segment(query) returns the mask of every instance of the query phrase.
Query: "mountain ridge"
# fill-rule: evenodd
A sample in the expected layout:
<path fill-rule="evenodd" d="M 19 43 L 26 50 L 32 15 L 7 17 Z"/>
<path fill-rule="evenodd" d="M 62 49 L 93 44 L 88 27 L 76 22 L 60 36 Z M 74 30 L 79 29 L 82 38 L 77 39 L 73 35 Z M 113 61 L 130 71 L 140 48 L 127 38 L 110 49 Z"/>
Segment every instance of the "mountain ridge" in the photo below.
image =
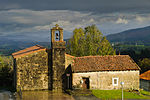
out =
<path fill-rule="evenodd" d="M 150 42 L 150 26 L 147 26 L 147 27 L 132 29 L 130 29 L 119 33 L 111 34 L 106 36 L 109 41 L 112 42 L 136 42 L 140 41 L 144 43 L 146 42 Z"/>
<path fill-rule="evenodd" d="M 119 33 L 113 34 L 111 34 L 106 36 L 109 41 L 112 42 L 116 42 L 116 43 L 120 42 L 124 44 L 129 44 L 127 43 L 134 44 L 138 44 L 136 43 L 140 44 L 150 46 L 150 26 L 145 27 L 133 29 L 130 29 Z M 29 41 L 22 41 L 12 40 L 10 37 L 9 39 L 6 37 L 0 37 L 0 54 L 4 54 L 9 55 L 12 53 L 22 49 L 24 49 L 31 46 L 36 45 L 41 45 L 45 47 L 50 48 L 50 43 L 51 45 L 50 41 L 48 42 L 43 42 L 37 41 L 39 42 L 35 41 L 37 42 Z M 69 39 L 65 39 L 66 42 Z"/>

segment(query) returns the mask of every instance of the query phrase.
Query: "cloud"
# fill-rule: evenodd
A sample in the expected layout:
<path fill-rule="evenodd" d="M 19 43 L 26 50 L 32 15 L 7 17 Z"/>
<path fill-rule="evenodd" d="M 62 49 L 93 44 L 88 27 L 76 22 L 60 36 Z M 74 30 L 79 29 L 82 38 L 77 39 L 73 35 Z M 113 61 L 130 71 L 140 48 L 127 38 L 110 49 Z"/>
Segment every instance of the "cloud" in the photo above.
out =
<path fill-rule="evenodd" d="M 31 39 L 35 39 L 40 40 L 38 39 L 43 38 L 42 40 L 46 40 L 45 38 L 50 36 L 49 35 L 49 29 L 55 25 L 56 23 L 61 25 L 60 26 L 64 29 L 65 32 L 63 36 L 68 38 L 72 35 L 72 31 L 76 28 L 82 27 L 83 28 L 92 24 L 96 24 L 101 31 L 105 34 L 109 34 L 123 31 L 128 29 L 142 27 L 150 25 L 150 0 L 95 0 L 31 0 L 0 0 L 0 32 L 0 36 L 4 36 L 6 35 L 8 36 L 15 35 L 19 36 L 17 38 L 22 36 L 24 38 Z"/>
<path fill-rule="evenodd" d="M 22 7 L 18 4 L 10 3 L 12 4 L 8 3 L 7 4 L 2 1 L 0 1 L 1 2 L 0 5 L 0 9 L 4 9 L 2 10 L 7 9 L 13 9 L 20 8 Z"/>
<path fill-rule="evenodd" d="M 128 20 L 120 18 L 118 18 L 116 22 L 118 24 L 127 24 L 128 22 Z"/>
<path fill-rule="evenodd" d="M 42 26 L 37 26 L 33 27 L 33 29 L 38 30 L 46 30 L 50 28 L 50 25 L 46 25 Z"/>
<path fill-rule="evenodd" d="M 22 16 L 16 16 L 11 18 L 13 19 L 11 20 L 18 22 L 18 23 L 27 24 L 32 24 L 32 22 L 33 24 L 32 19 L 28 19 Z"/>
<path fill-rule="evenodd" d="M 145 18 L 138 16 L 136 18 L 137 21 L 142 22 L 143 22 Z"/>
<path fill-rule="evenodd" d="M 150 14 L 149 14 L 145 16 L 138 15 L 136 16 L 136 20 L 140 23 L 149 22 L 150 20 Z"/>
<path fill-rule="evenodd" d="M 62 25 L 64 29 L 68 31 L 72 31 L 74 28 L 78 27 L 82 27 L 82 26 L 90 24 L 95 23 L 95 21 L 93 18 L 92 14 L 89 12 L 84 13 L 84 12 L 73 11 L 65 10 L 54 10 L 38 11 L 28 10 L 22 9 L 20 10 L 16 10 L 0 11 L 0 19 L 1 25 L 3 22 L 3 27 L 0 28 L 0 31 L 3 32 L 8 32 L 9 30 L 12 31 L 12 30 L 16 32 L 21 32 L 36 31 L 49 29 L 49 25 L 52 26 L 54 26 L 56 23 Z"/>
<path fill-rule="evenodd" d="M 15 9 L 13 10 L 6 10 L 0 11 L 0 33 L 3 33 L 3 35 L 17 35 L 18 37 L 22 35 L 28 37 L 35 39 L 39 36 L 38 40 L 39 39 L 43 37 L 42 41 L 44 38 L 49 37 L 49 29 L 53 27 L 55 24 L 59 24 L 64 30 L 65 31 L 64 35 L 65 38 L 69 38 L 72 34 L 73 30 L 76 28 L 82 27 L 83 28 L 90 25 L 95 24 L 98 26 L 98 27 L 104 34 L 120 32 L 125 30 L 128 29 L 140 27 L 150 25 L 150 14 L 144 14 L 134 13 L 136 14 L 130 13 L 106 13 L 100 14 L 89 12 L 76 11 L 66 10 L 51 10 L 37 11 L 26 9 Z"/>
<path fill-rule="evenodd" d="M 51 10 L 65 10 L 80 11 L 104 13 L 119 12 L 125 11 L 127 12 L 131 12 L 135 11 L 140 12 L 144 12 L 142 11 L 149 13 L 150 5 L 150 1 L 148 0 L 114 0 L 32 0 L 32 3 L 31 0 L 0 0 L 0 10 L 20 9 L 24 9 L 40 11 Z"/>

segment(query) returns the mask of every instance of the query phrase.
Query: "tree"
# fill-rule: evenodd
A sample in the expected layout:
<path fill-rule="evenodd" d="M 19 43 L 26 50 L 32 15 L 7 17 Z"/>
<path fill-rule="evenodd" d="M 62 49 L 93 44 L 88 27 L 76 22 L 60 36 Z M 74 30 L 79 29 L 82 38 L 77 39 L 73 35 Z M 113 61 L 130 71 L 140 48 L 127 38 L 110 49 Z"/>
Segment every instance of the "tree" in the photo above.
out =
<path fill-rule="evenodd" d="M 4 86 L 8 87 L 12 86 L 13 73 L 12 70 L 12 58 L 11 57 L 1 56 L 0 57 L 0 87 L 6 87 Z"/>
<path fill-rule="evenodd" d="M 141 70 L 141 72 L 146 72 L 144 71 L 150 70 L 150 59 L 149 58 L 145 58 L 141 60 L 139 60 L 138 65 L 140 66 Z"/>
<path fill-rule="evenodd" d="M 72 37 L 67 44 L 67 53 L 68 53 L 74 56 L 80 56 L 97 55 L 114 55 L 115 53 L 115 49 L 114 51 L 111 45 L 107 39 L 105 38 L 107 37 L 103 37 L 103 35 L 95 25 L 91 25 L 93 26 L 89 26 L 84 29 L 80 28 L 79 29 L 75 29 L 73 32 L 73 36 Z"/>
<path fill-rule="evenodd" d="M 84 44 L 83 46 L 85 39 L 83 39 L 84 37 L 84 30 L 81 28 L 78 29 L 75 29 L 73 32 L 74 35 L 73 36 L 69 41 L 68 45 L 67 43 L 67 47 L 68 53 L 69 51 L 72 55 L 76 56 L 74 55 L 84 55 L 83 49 L 84 51 Z"/>
<path fill-rule="evenodd" d="M 141 58 L 150 58 L 150 48 L 145 48 L 147 49 L 142 50 L 140 56 L 141 54 Z"/>

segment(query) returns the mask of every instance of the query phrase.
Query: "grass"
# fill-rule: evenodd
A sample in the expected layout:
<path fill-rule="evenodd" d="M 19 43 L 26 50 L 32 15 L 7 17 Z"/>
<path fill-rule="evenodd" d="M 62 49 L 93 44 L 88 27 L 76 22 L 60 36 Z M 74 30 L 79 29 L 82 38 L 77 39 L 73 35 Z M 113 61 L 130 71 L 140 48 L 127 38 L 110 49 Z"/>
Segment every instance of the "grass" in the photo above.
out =
<path fill-rule="evenodd" d="M 143 95 L 150 96 L 150 92 L 142 90 L 139 92 Z"/>
<path fill-rule="evenodd" d="M 121 99 L 122 95 L 122 91 L 120 90 L 92 90 L 93 95 L 94 95 L 99 98 L 104 99 Z M 140 95 L 136 93 L 132 92 L 124 91 L 124 98 L 127 99 L 150 99 L 150 97 L 142 95 L 142 94 L 146 94 L 150 95 L 150 93 L 145 91 L 140 91 L 143 93 L 140 93 Z"/>

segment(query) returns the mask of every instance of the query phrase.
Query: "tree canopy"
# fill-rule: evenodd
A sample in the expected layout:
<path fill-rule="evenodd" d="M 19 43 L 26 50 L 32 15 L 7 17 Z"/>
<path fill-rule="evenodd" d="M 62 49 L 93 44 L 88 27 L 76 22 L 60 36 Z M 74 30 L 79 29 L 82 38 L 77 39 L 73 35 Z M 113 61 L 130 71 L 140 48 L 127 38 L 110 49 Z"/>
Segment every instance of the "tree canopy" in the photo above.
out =
<path fill-rule="evenodd" d="M 140 66 L 141 70 L 141 72 L 144 72 L 150 70 L 150 58 L 145 58 L 141 60 L 139 60 L 138 65 Z"/>
<path fill-rule="evenodd" d="M 73 31 L 73 35 L 71 39 L 68 41 L 67 46 L 67 53 L 68 53 L 74 56 L 81 56 L 98 55 L 115 55 L 115 51 L 112 47 L 108 40 L 103 35 L 100 31 L 95 25 L 92 25 L 90 26 L 84 28 L 86 29 L 80 28 L 77 29 L 77 28 Z"/>
<path fill-rule="evenodd" d="M 12 64 L 12 58 L 11 57 L 1 56 L 0 54 L 0 88 L 5 87 L 5 86 L 8 87 L 12 86 L 13 77 Z"/>

